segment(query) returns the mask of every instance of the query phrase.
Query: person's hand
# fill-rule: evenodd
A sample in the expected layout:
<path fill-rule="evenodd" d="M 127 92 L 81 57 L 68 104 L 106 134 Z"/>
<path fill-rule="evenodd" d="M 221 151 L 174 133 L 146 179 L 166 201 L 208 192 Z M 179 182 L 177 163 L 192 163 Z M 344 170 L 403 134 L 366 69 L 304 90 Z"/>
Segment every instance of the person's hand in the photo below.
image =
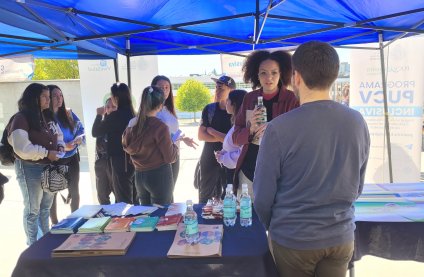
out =
<path fill-rule="evenodd" d="M 257 109 L 254 110 L 251 118 L 249 124 L 248 122 L 248 126 L 250 129 L 250 134 L 254 134 L 257 133 L 258 129 L 261 125 L 262 124 L 257 124 L 262 122 L 262 116 L 263 118 L 262 110 L 257 108 Z"/>
<path fill-rule="evenodd" d="M 56 161 L 60 158 L 57 157 L 58 152 L 59 154 L 60 152 L 52 150 L 50 150 L 49 149 L 47 158 L 51 161 Z"/>
<path fill-rule="evenodd" d="M 265 131 L 268 124 L 266 123 L 260 125 L 256 128 L 256 132 L 254 134 L 254 139 L 261 139 L 263 136 Z"/>
<path fill-rule="evenodd" d="M 78 136 L 80 137 L 76 137 L 73 141 L 73 144 L 77 146 L 81 144 L 82 142 L 82 137 Z"/>
<path fill-rule="evenodd" d="M 105 109 L 103 105 L 102 107 L 98 107 L 96 110 L 96 111 L 98 115 L 102 115 L 102 117 L 105 113 Z"/>
<path fill-rule="evenodd" d="M 181 140 L 188 146 L 194 148 L 195 150 L 197 145 L 198 147 L 198 144 L 191 138 L 187 137 L 183 137 Z"/>
<path fill-rule="evenodd" d="M 72 151 L 77 145 L 73 142 L 75 141 L 70 141 L 72 142 L 69 142 L 65 144 L 65 149 L 63 150 L 68 151 Z"/>

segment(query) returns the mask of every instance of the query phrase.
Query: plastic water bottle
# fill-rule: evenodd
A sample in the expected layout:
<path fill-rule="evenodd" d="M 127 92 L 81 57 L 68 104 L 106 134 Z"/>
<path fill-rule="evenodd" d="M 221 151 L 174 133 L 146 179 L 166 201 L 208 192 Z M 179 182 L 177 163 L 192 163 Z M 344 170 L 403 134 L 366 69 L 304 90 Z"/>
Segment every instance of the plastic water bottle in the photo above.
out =
<path fill-rule="evenodd" d="M 223 217 L 224 225 L 227 226 L 234 226 L 236 221 L 236 198 L 234 194 L 233 193 L 233 186 L 232 184 L 228 184 L 226 189 L 226 193 L 225 197 L 223 201 Z"/>
<path fill-rule="evenodd" d="M 258 103 L 257 108 L 261 110 L 262 112 L 262 117 L 260 122 L 257 122 L 258 125 L 260 125 L 267 122 L 267 112 L 266 108 L 263 103 L 263 98 L 262 96 L 258 96 Z"/>
<path fill-rule="evenodd" d="M 198 225 L 197 215 L 193 208 L 192 200 L 187 200 L 186 205 L 187 206 L 186 211 L 184 215 L 185 233 L 185 237 L 186 241 L 190 244 L 194 244 L 198 242 L 199 238 L 199 234 Z"/>
<path fill-rule="evenodd" d="M 240 225 L 244 227 L 247 227 L 252 225 L 252 203 L 250 195 L 248 193 L 248 185 L 246 184 L 242 184 L 242 194 L 240 200 Z"/>

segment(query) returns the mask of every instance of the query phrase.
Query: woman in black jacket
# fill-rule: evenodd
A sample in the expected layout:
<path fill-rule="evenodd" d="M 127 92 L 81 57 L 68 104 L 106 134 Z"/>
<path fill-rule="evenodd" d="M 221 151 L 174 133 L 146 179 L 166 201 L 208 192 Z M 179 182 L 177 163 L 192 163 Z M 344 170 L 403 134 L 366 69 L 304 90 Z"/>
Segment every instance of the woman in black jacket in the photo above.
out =
<path fill-rule="evenodd" d="M 122 135 L 127 126 L 129 121 L 135 116 L 131 98 L 131 93 L 129 87 L 123 83 L 116 83 L 111 88 L 111 98 L 114 105 L 117 106 L 117 110 L 111 113 L 103 119 L 102 118 L 105 113 L 104 107 L 97 108 L 97 115 L 93 125 L 92 132 L 93 136 L 98 137 L 107 135 L 107 152 L 110 165 L 112 172 L 112 186 L 116 202 L 133 203 L 134 179 L 134 168 L 129 159 L 123 150 L 122 143 Z"/>

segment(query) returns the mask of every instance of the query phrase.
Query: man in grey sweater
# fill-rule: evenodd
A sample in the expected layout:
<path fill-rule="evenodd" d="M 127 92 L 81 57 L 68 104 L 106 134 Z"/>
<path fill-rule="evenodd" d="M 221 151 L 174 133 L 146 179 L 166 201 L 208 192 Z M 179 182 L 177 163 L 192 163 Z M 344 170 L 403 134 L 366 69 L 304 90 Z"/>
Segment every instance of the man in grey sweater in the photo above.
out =
<path fill-rule="evenodd" d="M 280 275 L 293 277 L 302 276 L 345 276 L 348 263 L 352 257 L 355 225 L 353 203 L 361 193 L 368 159 L 370 142 L 368 128 L 360 113 L 329 99 L 329 89 L 337 77 L 339 68 L 339 59 L 336 50 L 326 43 L 313 41 L 300 45 L 292 57 L 293 67 L 293 75 L 292 84 L 294 92 L 300 101 L 300 107 L 278 117 L 269 123 L 260 146 L 253 184 L 255 199 L 254 206 L 261 221 L 269 231 L 274 255 Z"/>

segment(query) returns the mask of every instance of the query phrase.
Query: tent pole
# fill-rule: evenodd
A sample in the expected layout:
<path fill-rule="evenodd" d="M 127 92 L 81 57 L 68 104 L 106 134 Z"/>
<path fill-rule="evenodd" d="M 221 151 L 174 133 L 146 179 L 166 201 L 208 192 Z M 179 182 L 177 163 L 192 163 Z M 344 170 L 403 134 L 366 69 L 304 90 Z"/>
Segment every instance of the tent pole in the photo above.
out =
<path fill-rule="evenodd" d="M 130 41 L 128 36 L 126 39 L 126 52 L 127 70 L 127 74 L 128 86 L 131 90 L 131 73 L 130 56 Z"/>
<path fill-rule="evenodd" d="M 114 64 L 115 80 L 118 84 L 119 80 L 119 74 L 118 61 L 118 57 L 114 59 L 113 58 Z"/>
<path fill-rule="evenodd" d="M 385 69 L 384 51 L 383 36 L 382 32 L 379 32 L 378 36 L 379 40 L 380 57 L 381 65 L 382 82 L 383 86 L 383 94 L 384 110 L 385 126 L 385 130 L 387 141 L 387 147 L 388 159 L 389 171 L 390 183 L 393 183 L 392 161 L 391 154 L 391 148 L 390 131 L 388 113 L 387 91 L 387 87 Z"/>

